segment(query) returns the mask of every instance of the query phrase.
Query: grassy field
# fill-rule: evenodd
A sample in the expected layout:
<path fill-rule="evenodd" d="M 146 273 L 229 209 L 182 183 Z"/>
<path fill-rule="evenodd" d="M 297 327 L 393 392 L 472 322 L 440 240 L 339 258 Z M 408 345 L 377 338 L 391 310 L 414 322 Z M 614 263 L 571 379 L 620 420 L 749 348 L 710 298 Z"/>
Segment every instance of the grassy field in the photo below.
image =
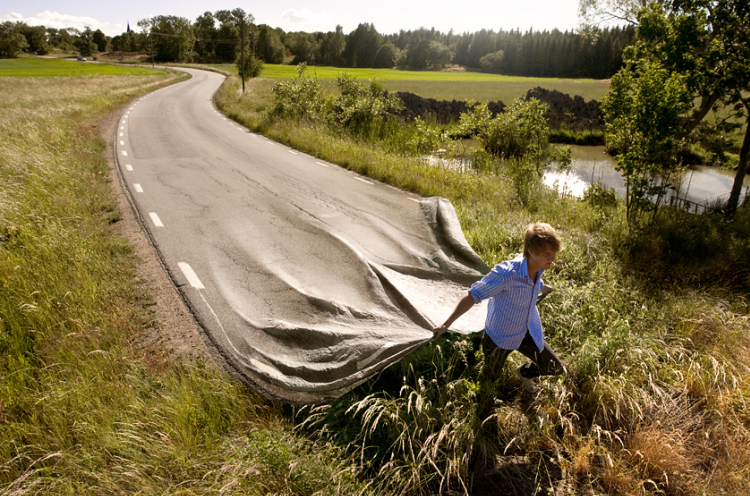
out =
<path fill-rule="evenodd" d="M 146 75 L 163 74 L 162 70 L 139 67 L 132 67 L 66 60 L 24 57 L 13 59 L 0 59 L 0 77 L 63 77 L 105 75 L 115 76 L 132 75 Z"/>
<path fill-rule="evenodd" d="M 323 67 L 310 66 L 307 74 L 313 74 L 322 80 L 331 81 L 344 72 L 363 80 L 375 78 L 382 80 L 389 91 L 405 91 L 414 93 L 426 98 L 433 98 L 439 100 L 475 100 L 479 102 L 494 101 L 502 101 L 507 104 L 519 97 L 525 95 L 528 90 L 539 86 L 546 89 L 559 91 L 572 96 L 579 95 L 587 101 L 592 99 L 599 100 L 609 89 L 609 81 L 514 77 L 474 72 L 422 71 L 404 71 L 393 69 L 370 69 Z M 266 64 L 260 79 L 276 80 L 296 77 L 296 66 L 272 64 Z M 212 66 L 236 74 L 236 68 L 230 64 L 219 64 Z"/>
<path fill-rule="evenodd" d="M 334 79 L 343 72 L 362 79 L 378 78 L 382 80 L 437 81 L 452 81 L 456 82 L 477 81 L 510 82 L 551 81 L 560 81 L 556 79 L 521 77 L 466 71 L 416 71 L 393 69 L 345 68 L 326 66 L 308 66 L 309 74 L 315 74 L 321 79 Z M 265 64 L 262 77 L 274 79 L 282 79 L 296 76 L 296 66 L 292 65 L 272 64 Z M 583 82 L 590 82 L 594 80 L 579 80 Z"/>
<path fill-rule="evenodd" d="M 750 316 L 746 290 L 750 276 L 747 263 L 734 262 L 732 275 L 714 265 L 715 274 L 707 276 L 696 262 L 677 255 L 687 249 L 707 254 L 713 245 L 720 255 L 728 241 L 743 245 L 750 223 L 747 210 L 728 232 L 722 217 L 674 215 L 674 225 L 663 224 L 665 231 L 644 238 L 630 237 L 622 206 L 597 194 L 580 201 L 548 189 L 515 183 L 512 167 L 496 173 L 462 173 L 431 166 L 419 158 L 388 153 L 386 143 L 370 142 L 316 120 L 269 118 L 264 110 L 273 102 L 265 79 L 251 80 L 243 96 L 236 78 L 227 82 L 216 95 L 217 104 L 227 115 L 254 130 L 304 152 L 418 194 L 446 196 L 454 204 L 468 242 L 491 265 L 519 253 L 524 228 L 531 220 L 549 221 L 561 234 L 566 247 L 544 280 L 558 290 L 540 308 L 548 341 L 566 363 L 567 375 L 544 380 L 541 392 L 531 399 L 521 394 L 511 372 L 523 359 L 514 353 L 498 391 L 487 392 L 478 376 L 481 358 L 471 341 L 456 337 L 431 345 L 329 407 L 313 409 L 300 417 L 312 436 L 333 440 L 361 461 L 361 470 L 386 488 L 407 494 L 436 494 L 438 486 L 463 493 L 461 483 L 509 494 L 666 494 L 671 495 L 750 494 L 750 353 L 747 346 Z M 660 253 L 665 237 L 681 247 L 671 255 Z M 652 240 L 636 247 L 634 239 Z M 732 286 L 735 275 L 746 282 Z M 491 471 L 481 469 L 489 458 Z"/>
<path fill-rule="evenodd" d="M 97 130 L 100 120 L 138 96 L 183 79 L 183 74 L 160 70 L 154 75 L 0 78 L 0 495 L 145 494 L 194 495 L 217 494 L 358 494 L 365 484 L 356 480 L 349 465 L 322 443 L 316 446 L 291 431 L 276 405 L 270 404 L 212 366 L 177 358 L 162 350 L 144 346 L 144 338 L 159 326 L 149 309 L 154 300 L 134 271 L 138 260 L 130 245 L 111 228 L 120 218 L 111 188 L 112 174 L 104 157 L 105 145 Z"/>

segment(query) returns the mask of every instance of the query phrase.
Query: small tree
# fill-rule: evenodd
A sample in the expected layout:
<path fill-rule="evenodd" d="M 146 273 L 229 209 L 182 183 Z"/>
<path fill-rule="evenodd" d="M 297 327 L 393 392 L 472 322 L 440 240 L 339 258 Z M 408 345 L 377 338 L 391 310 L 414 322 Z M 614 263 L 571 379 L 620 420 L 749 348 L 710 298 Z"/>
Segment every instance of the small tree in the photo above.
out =
<path fill-rule="evenodd" d="M 254 21 L 254 17 L 240 8 L 232 10 L 231 15 L 239 31 L 239 59 L 238 63 L 239 73 L 242 80 L 243 93 L 245 90 L 245 81 L 248 71 L 253 72 L 257 69 L 259 75 L 261 68 L 257 67 L 250 69 L 248 67 L 248 62 L 250 52 L 248 48 L 249 40 L 249 25 Z"/>
<path fill-rule="evenodd" d="M 685 114 L 690 110 L 692 102 L 683 76 L 668 71 L 658 63 L 643 61 L 636 69 L 633 65 L 626 66 L 612 78 L 611 90 L 603 99 L 602 106 L 606 122 L 605 137 L 608 148 L 616 151 L 617 167 L 625 180 L 627 217 L 631 225 L 638 224 L 645 212 L 652 211 L 654 216 L 669 187 L 671 178 L 679 167 L 678 149 L 682 142 L 680 138 Z"/>
<path fill-rule="evenodd" d="M 259 77 L 263 70 L 264 64 L 262 60 L 252 55 L 248 49 L 244 64 L 244 74 L 242 74 L 242 69 L 243 65 L 242 54 L 238 52 L 235 63 L 239 74 L 246 79 Z"/>
<path fill-rule="evenodd" d="M 517 99 L 502 113 L 493 118 L 486 104 L 475 105 L 471 111 L 460 115 L 460 126 L 464 134 L 475 136 L 487 153 L 502 159 L 517 158 L 525 157 L 533 159 L 537 163 L 543 162 L 548 147 L 549 128 L 546 117 L 547 105 L 534 98 L 528 100 Z"/>

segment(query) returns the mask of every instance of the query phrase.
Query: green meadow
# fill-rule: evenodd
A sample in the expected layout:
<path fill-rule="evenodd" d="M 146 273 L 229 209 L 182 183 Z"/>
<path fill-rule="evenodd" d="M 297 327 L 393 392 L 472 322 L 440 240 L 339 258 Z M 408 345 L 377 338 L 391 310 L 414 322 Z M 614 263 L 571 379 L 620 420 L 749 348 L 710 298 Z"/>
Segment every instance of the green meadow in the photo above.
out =
<path fill-rule="evenodd" d="M 0 59 L 0 77 L 63 77 L 86 76 L 97 76 L 108 75 L 112 76 L 133 75 L 147 75 L 162 74 L 163 70 L 152 69 L 141 67 L 133 67 L 67 60 L 24 57 L 13 59 Z"/>
<path fill-rule="evenodd" d="M 445 71 L 409 71 L 393 69 L 377 69 L 341 68 L 322 66 L 309 66 L 307 74 L 316 76 L 323 81 L 333 81 L 338 76 L 344 73 L 365 80 L 376 78 L 384 82 L 388 91 L 401 91 L 414 93 L 426 98 L 433 98 L 439 100 L 474 100 L 478 102 L 495 101 L 502 101 L 507 104 L 517 98 L 525 95 L 529 89 L 540 87 L 550 90 L 556 90 L 573 96 L 577 95 L 582 97 L 587 101 L 593 99 L 598 100 L 609 91 L 609 82 L 587 79 L 565 79 L 517 77 L 466 71 L 455 72 Z M 261 76 L 262 80 L 284 80 L 297 76 L 296 65 L 265 64 Z M 236 67 L 230 64 L 217 64 L 212 67 L 237 74 Z"/>

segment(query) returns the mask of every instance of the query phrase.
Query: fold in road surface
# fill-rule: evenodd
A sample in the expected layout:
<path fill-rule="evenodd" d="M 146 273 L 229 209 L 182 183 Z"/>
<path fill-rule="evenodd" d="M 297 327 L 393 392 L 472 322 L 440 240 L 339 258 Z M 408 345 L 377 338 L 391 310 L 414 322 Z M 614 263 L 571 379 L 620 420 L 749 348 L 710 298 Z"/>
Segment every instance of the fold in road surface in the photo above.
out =
<path fill-rule="evenodd" d="M 212 97 L 224 77 L 210 72 L 190 70 L 191 80 L 157 91 L 134 102 L 121 118 L 115 140 L 121 177 L 135 208 L 154 243 L 165 266 L 213 344 L 234 374 L 268 398 L 295 404 L 323 402 L 338 397 L 431 340 L 433 324 L 445 319 L 469 285 L 490 270 L 467 244 L 451 204 L 443 198 L 420 198 L 275 143 L 226 119 L 213 106 Z M 453 326 L 465 332 L 481 330 L 485 310 L 478 305 Z"/>

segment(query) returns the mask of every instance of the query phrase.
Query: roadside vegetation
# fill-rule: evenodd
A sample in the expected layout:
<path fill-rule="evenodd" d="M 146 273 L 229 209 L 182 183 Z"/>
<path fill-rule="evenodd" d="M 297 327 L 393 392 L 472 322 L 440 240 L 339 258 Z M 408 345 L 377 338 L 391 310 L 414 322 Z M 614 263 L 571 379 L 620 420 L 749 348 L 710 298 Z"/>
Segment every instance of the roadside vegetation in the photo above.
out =
<path fill-rule="evenodd" d="M 418 194 L 446 196 L 454 205 L 469 243 L 491 265 L 520 252 L 524 227 L 532 220 L 548 221 L 562 233 L 566 247 L 545 280 L 559 290 L 540 305 L 550 345 L 564 358 L 568 371 L 566 377 L 547 379 L 537 396 L 524 396 L 509 372 L 519 362 L 508 366 L 496 396 L 479 379 L 483 356 L 475 336 L 452 335 L 414 354 L 332 404 L 292 412 L 299 429 L 314 439 L 332 442 L 353 456 L 378 488 L 402 494 L 482 494 L 490 490 L 519 495 L 551 491 L 560 494 L 746 494 L 750 488 L 750 356 L 747 346 L 750 275 L 747 244 L 750 216 L 744 207 L 730 221 L 712 210 L 697 216 L 669 206 L 660 209 L 659 223 L 632 223 L 624 202 L 611 191 L 595 185 L 579 200 L 542 186 L 541 173 L 553 159 L 564 161 L 565 149 L 547 144 L 544 119 L 538 120 L 539 103 L 514 101 L 510 117 L 491 117 L 481 105 L 451 128 L 420 121 L 405 123 L 392 120 L 380 111 L 389 107 L 377 82 L 339 76 L 338 89 L 322 90 L 320 80 L 301 71 L 299 77 L 270 86 L 261 79 L 252 79 L 244 95 L 231 77 L 215 96 L 219 107 L 238 122 L 297 149 Z M 472 135 L 478 143 L 462 166 L 450 162 L 462 148 L 460 137 Z M 446 163 L 432 160 L 441 149 L 448 152 Z"/>
<path fill-rule="evenodd" d="M 182 73 L 131 69 L 128 76 L 0 78 L 0 495 L 142 494 L 358 494 L 365 484 L 357 480 L 353 468 L 323 443 L 315 444 L 291 431 L 278 406 L 271 404 L 208 364 L 188 361 L 140 344 L 145 333 L 157 332 L 149 306 L 154 301 L 135 273 L 136 257 L 126 240 L 115 234 L 111 226 L 122 217 L 115 205 L 110 184 L 114 177 L 104 157 L 105 143 L 96 130 L 102 119 L 136 97 L 185 78 Z"/>

